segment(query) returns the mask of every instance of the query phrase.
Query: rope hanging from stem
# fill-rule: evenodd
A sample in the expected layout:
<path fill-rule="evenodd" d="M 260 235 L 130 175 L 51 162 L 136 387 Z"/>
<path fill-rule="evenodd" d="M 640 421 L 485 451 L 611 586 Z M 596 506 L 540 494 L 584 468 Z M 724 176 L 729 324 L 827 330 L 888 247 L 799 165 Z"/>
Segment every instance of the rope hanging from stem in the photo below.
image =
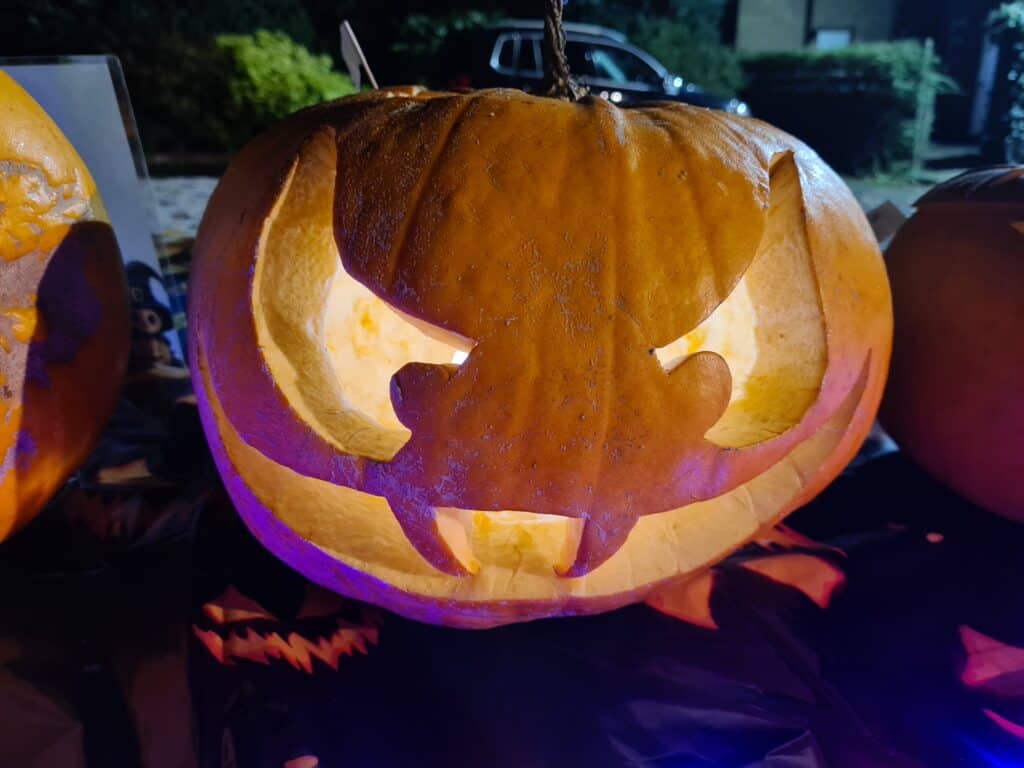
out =
<path fill-rule="evenodd" d="M 576 101 L 586 95 L 587 90 L 573 79 L 570 72 L 565 50 L 566 40 L 562 18 L 562 8 L 563 0 L 544 0 L 544 33 L 542 49 L 544 68 L 544 89 L 547 96 L 569 101 Z"/>

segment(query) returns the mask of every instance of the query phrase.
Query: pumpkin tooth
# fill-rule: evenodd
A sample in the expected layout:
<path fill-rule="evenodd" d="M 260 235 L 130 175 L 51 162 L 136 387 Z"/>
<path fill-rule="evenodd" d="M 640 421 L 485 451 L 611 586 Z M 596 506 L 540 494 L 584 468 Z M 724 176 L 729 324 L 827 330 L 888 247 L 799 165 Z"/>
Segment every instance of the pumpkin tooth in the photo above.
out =
<path fill-rule="evenodd" d="M 424 559 L 440 571 L 453 576 L 466 576 L 470 573 L 452 550 L 439 527 L 436 513 L 433 507 L 416 499 L 399 498 L 388 498 L 392 511 L 409 541 Z"/>
<path fill-rule="evenodd" d="M 624 543 L 637 521 L 637 517 L 622 518 L 612 515 L 603 515 L 599 517 L 590 517 L 585 520 L 575 559 L 571 567 L 560 575 L 571 578 L 583 576 L 601 565 L 618 551 Z"/>

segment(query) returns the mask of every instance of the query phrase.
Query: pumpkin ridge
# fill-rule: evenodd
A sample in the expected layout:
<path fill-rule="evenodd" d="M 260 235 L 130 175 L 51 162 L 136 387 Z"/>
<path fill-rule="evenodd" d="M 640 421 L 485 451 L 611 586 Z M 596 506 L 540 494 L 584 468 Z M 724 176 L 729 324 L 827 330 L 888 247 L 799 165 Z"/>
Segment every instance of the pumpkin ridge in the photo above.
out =
<path fill-rule="evenodd" d="M 471 107 L 474 100 L 471 95 L 456 99 L 450 99 L 457 105 L 448 119 L 447 124 L 436 139 L 434 154 L 426 161 L 414 188 L 410 193 L 412 204 L 406 208 L 404 217 L 392 242 L 391 249 L 386 259 L 387 269 L 386 276 L 382 282 L 384 294 L 389 293 L 394 286 L 395 274 L 399 267 L 399 263 L 406 252 L 406 241 L 410 227 L 419 215 L 424 194 L 424 190 L 429 188 L 437 168 L 448 149 L 449 142 L 461 119 Z M 430 106 L 444 102 L 436 99 L 430 102 L 424 102 L 423 110 Z"/>

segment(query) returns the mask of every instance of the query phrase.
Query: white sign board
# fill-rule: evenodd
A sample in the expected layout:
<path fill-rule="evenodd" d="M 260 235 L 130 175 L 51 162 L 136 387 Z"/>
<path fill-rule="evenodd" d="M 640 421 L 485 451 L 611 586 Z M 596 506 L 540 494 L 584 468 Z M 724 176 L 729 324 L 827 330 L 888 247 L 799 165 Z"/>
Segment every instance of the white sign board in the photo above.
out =
<path fill-rule="evenodd" d="M 56 59 L 0 59 L 0 68 L 20 84 L 43 108 L 57 124 L 84 160 L 95 180 L 110 218 L 125 264 L 134 266 L 129 275 L 140 273 L 140 264 L 152 268 L 154 277 L 146 282 L 147 297 L 166 306 L 171 304 L 164 285 L 154 237 L 158 230 L 145 162 L 120 64 L 116 58 L 105 56 L 75 56 Z M 181 358 L 182 350 L 179 336 L 165 327 L 163 335 L 170 346 L 174 357 Z M 171 313 L 179 313 L 181 308 L 169 305 Z"/>

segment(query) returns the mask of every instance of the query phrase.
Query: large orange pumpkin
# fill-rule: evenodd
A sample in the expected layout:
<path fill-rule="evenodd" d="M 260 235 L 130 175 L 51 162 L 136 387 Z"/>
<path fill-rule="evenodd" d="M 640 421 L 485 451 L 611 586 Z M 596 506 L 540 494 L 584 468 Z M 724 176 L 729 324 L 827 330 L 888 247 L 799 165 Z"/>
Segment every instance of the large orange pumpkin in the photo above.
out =
<path fill-rule="evenodd" d="M 925 470 L 974 503 L 1024 522 L 1024 249 L 1024 166 L 1006 166 L 970 171 L 935 188 L 917 202 L 917 211 L 896 235 L 885 254 L 893 289 L 896 326 L 892 372 L 883 405 L 883 424 L 901 446 Z"/>
<path fill-rule="evenodd" d="M 820 491 L 857 451 L 877 408 L 889 356 L 892 316 L 884 267 L 866 220 L 843 183 L 804 145 L 764 123 L 677 104 L 622 109 L 596 98 L 572 103 L 499 90 L 462 94 L 365 94 L 298 113 L 253 142 L 234 160 L 211 200 L 198 235 L 190 292 L 191 360 L 201 412 L 217 463 L 241 515 L 263 544 L 320 584 L 423 620 L 473 628 L 557 614 L 596 612 L 639 600 L 655 587 L 706 567 Z"/>
<path fill-rule="evenodd" d="M 87 456 L 113 410 L 127 363 L 129 328 L 127 300 L 121 258 L 93 180 L 78 154 L 41 107 L 8 76 L 0 71 L 0 541 L 29 521 Z"/>

